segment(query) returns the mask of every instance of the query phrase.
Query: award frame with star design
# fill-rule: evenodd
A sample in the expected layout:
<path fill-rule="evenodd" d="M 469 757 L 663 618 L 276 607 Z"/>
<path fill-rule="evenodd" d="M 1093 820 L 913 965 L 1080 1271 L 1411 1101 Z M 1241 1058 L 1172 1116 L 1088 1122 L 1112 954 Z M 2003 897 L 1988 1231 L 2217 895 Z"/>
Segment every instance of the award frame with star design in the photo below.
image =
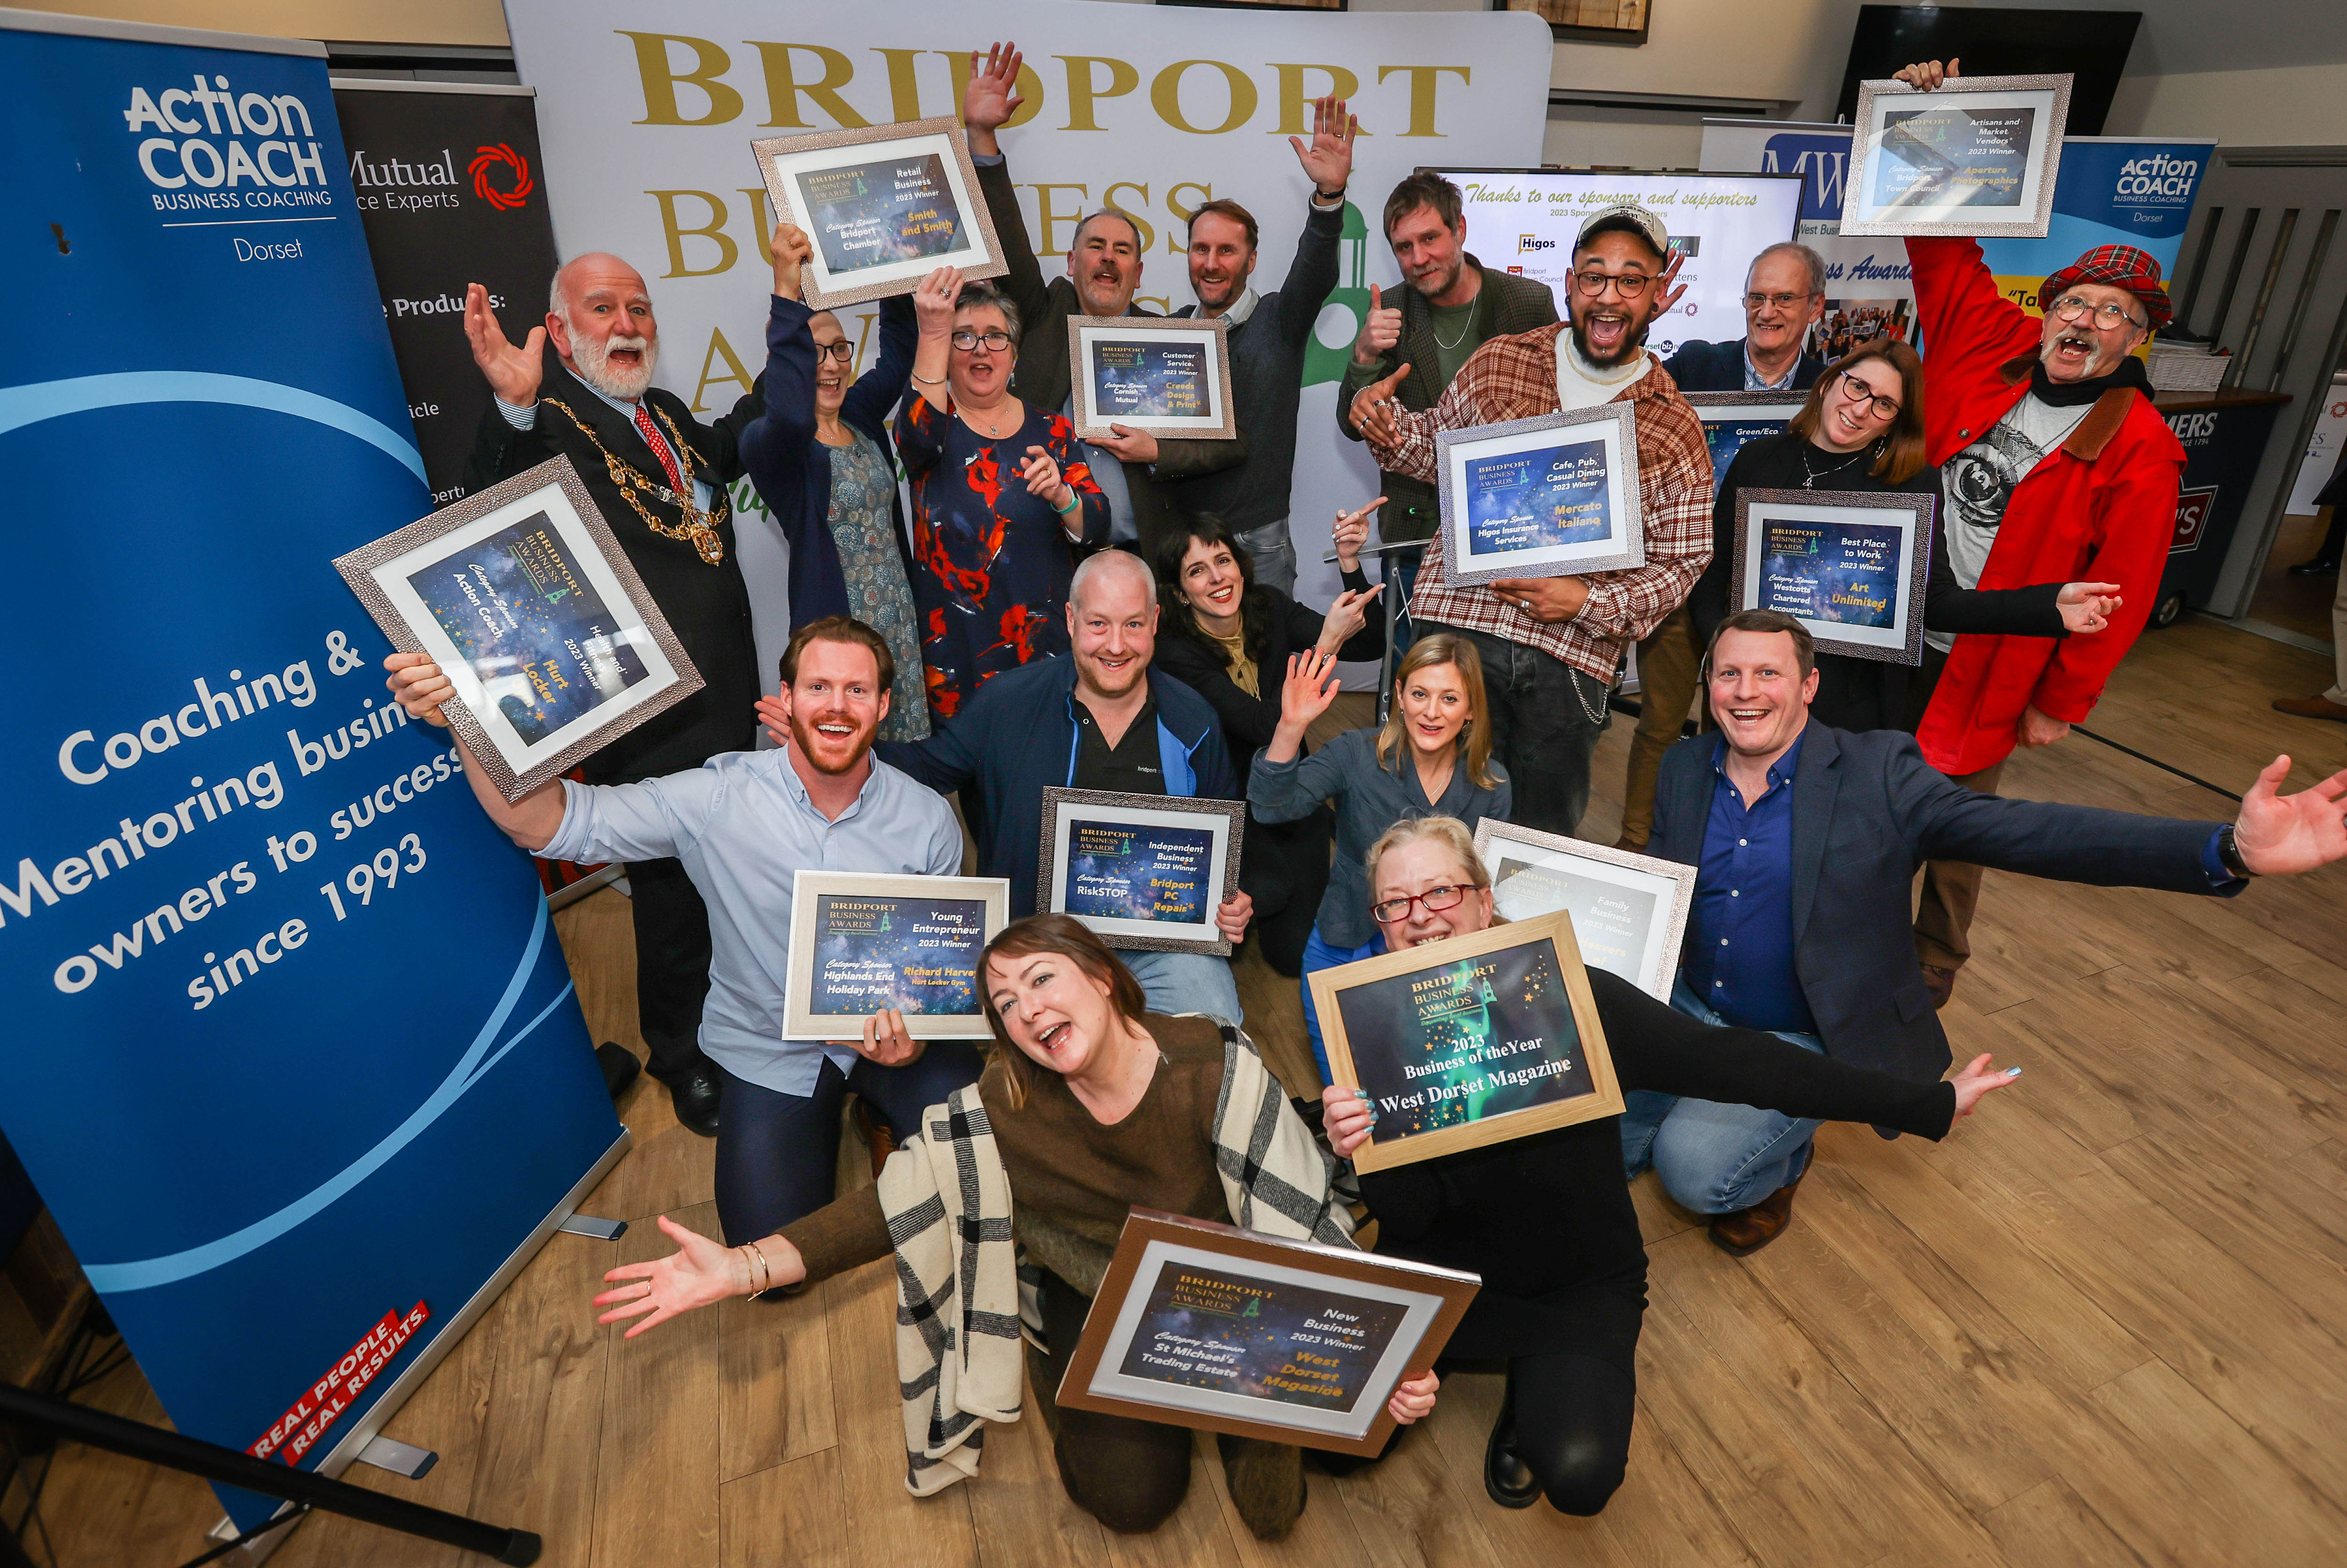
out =
<path fill-rule="evenodd" d="M 1839 233 L 1845 237 L 2046 238 L 2051 228 L 2055 185 L 2074 78 L 2070 74 L 1949 77 L 1939 88 L 1922 93 L 1892 77 L 1860 81 Z"/>
<path fill-rule="evenodd" d="M 567 456 L 555 456 L 335 559 L 333 565 L 396 650 L 426 654 L 450 682 L 456 694 L 440 711 L 506 800 L 516 801 L 703 687 L 704 682 Z"/>
<path fill-rule="evenodd" d="M 1922 662 L 1925 604 L 1938 497 L 1926 492 L 1860 492 L 1746 487 L 1737 494 L 1730 572 L 1732 607 L 1737 610 L 1758 608 L 1789 613 L 1810 632 L 1817 651 L 1919 667 Z"/>
<path fill-rule="evenodd" d="M 1334 1081 L 1363 1089 L 1377 1110 L 1369 1137 L 1350 1156 L 1358 1172 L 1384 1169 L 1622 1112 L 1624 1104 L 1568 913 L 1558 911 L 1321 970 L 1308 975 Z"/>
<path fill-rule="evenodd" d="M 1049 785 L 1043 790 L 1036 909 L 1073 915 L 1113 948 L 1186 952 L 1228 957 L 1233 948 L 1217 925 L 1218 907 L 1237 889 L 1248 808 L 1242 801 L 1087 791 Z"/>
<path fill-rule="evenodd" d="M 1397 1423 L 1386 1406 L 1396 1385 L 1431 1368 L 1482 1283 L 1472 1274 L 1136 1207 L 1131 1211 L 1056 1399 L 1059 1406 L 1367 1457 L 1380 1452 Z"/>
<path fill-rule="evenodd" d="M 964 129 L 949 116 L 883 125 L 753 139 L 751 148 L 778 219 L 802 229 L 813 248 L 801 279 L 805 304 L 819 311 L 914 292 L 937 267 L 957 267 L 967 282 L 1004 276 L 1010 267 L 979 184 Z"/>
<path fill-rule="evenodd" d="M 1435 438 L 1440 534 L 1449 583 L 1464 587 L 1518 578 L 1546 578 L 1632 569 L 1646 561 L 1634 406 L 1617 401 L 1471 428 L 1438 432 Z"/>

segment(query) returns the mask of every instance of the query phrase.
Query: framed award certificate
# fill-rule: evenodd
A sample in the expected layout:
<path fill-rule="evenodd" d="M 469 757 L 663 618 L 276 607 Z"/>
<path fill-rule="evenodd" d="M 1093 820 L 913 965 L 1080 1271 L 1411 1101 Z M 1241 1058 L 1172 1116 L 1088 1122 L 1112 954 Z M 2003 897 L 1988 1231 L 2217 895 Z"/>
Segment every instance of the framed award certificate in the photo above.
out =
<path fill-rule="evenodd" d="M 1692 866 L 1486 818 L 1478 826 L 1474 847 L 1491 875 L 1496 912 L 1512 923 L 1557 912 L 1569 913 L 1583 962 L 1626 979 L 1665 1003 L 1669 1002 L 1697 873 Z"/>
<path fill-rule="evenodd" d="M 1745 489 L 1737 496 L 1731 574 L 1734 609 L 1768 608 L 1792 615 L 1809 630 L 1819 651 L 1919 666 L 1923 635 L 1923 597 L 1929 569 L 1936 497 L 1928 494 Z"/>
<path fill-rule="evenodd" d="M 518 799 L 702 687 L 702 682 L 567 457 L 557 456 L 338 559 L 333 564 L 396 649 L 425 653 L 456 689 L 443 713 L 507 800 Z"/>
<path fill-rule="evenodd" d="M 1951 77 L 1933 92 L 1921 93 L 1894 79 L 1862 81 L 1857 97 L 1851 157 L 1840 232 L 1846 236 L 1927 236 L 2044 238 L 2049 231 L 2055 179 L 2073 78 L 2068 75 Z"/>
<path fill-rule="evenodd" d="M 1447 558 L 1447 581 L 1477 585 L 1503 579 L 1553 577 L 1638 567 L 1645 559 L 1634 410 L 1627 402 L 1438 434 L 1437 462 L 1441 537 Z"/>
<path fill-rule="evenodd" d="M 876 127 L 753 139 L 752 147 L 778 218 L 806 231 L 814 252 L 803 274 L 804 302 L 815 311 L 911 292 L 935 268 L 953 265 L 970 280 L 1001 276 L 1009 271 L 958 122 L 943 117 Z"/>
<path fill-rule="evenodd" d="M 831 1040 L 856 1038 L 866 1017 L 888 1009 L 899 1009 L 914 1040 L 989 1038 L 979 996 L 981 949 L 1008 922 L 1009 882 L 1000 878 L 875 875 L 799 869 L 794 876 L 784 1038 Z"/>
<path fill-rule="evenodd" d="M 1229 955 L 1231 946 L 1215 923 L 1216 908 L 1236 888 L 1245 816 L 1244 802 L 1045 788 L 1042 794 L 1042 836 L 1037 902 L 1041 910 L 1074 915 L 1112 948 Z"/>
<path fill-rule="evenodd" d="M 1160 436 L 1193 439 L 1234 439 L 1237 434 L 1232 400 L 1225 321 L 1150 317 L 1095 318 L 1078 313 L 1068 318 L 1072 415 L 1080 437 L 1112 436 L 1112 425 Z"/>
<path fill-rule="evenodd" d="M 1779 391 L 1690 393 L 1683 395 L 1699 417 L 1714 469 L 1715 497 L 1723 487 L 1730 465 L 1744 445 L 1754 439 L 1780 432 L 1806 404 L 1807 392 Z"/>
<path fill-rule="evenodd" d="M 1060 1406 L 1358 1455 L 1380 1452 L 1395 1424 L 1386 1404 L 1398 1384 L 1431 1368 L 1481 1284 L 1476 1275 L 1244 1230 L 1225 1225 L 1135 1207 L 1131 1211 L 1056 1399 Z"/>
<path fill-rule="evenodd" d="M 1311 973 L 1310 982 L 1334 1081 L 1359 1086 L 1377 1107 L 1370 1137 L 1351 1156 L 1357 1171 L 1378 1170 L 1621 1112 L 1624 1104 L 1568 915 L 1560 911 Z"/>

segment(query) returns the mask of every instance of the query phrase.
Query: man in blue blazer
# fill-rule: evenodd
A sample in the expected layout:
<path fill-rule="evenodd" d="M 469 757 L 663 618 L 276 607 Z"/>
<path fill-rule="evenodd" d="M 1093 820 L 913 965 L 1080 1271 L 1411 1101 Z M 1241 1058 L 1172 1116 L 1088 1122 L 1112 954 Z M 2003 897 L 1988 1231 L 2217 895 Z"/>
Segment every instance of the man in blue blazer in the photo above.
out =
<path fill-rule="evenodd" d="M 1911 876 L 1925 859 L 1945 856 L 2061 881 L 2233 896 L 2254 876 L 2295 874 L 2347 856 L 2347 771 L 2291 797 L 2277 794 L 2290 762 L 2281 757 L 2261 774 L 2233 824 L 2183 820 L 1976 794 L 1929 767 L 1911 736 L 1893 730 L 1850 733 L 1808 722 L 1817 683 L 1810 635 L 1795 619 L 1755 609 L 1724 620 L 1710 644 L 1707 702 L 1721 732 L 1680 742 L 1663 759 L 1651 855 L 1699 867 L 1673 1004 L 1705 1020 L 1766 1029 L 1843 1061 L 1925 1081 L 1943 1075 L 1951 1050 L 1911 949 L 1909 908 Z M 1622 1125 L 1629 1173 L 1654 1163 L 1675 1199 L 1714 1218 L 1712 1240 L 1739 1256 L 1767 1244 L 1784 1230 L 1817 1123 L 1765 1111 L 1633 1092 Z"/>
<path fill-rule="evenodd" d="M 1743 302 L 1747 330 L 1745 337 L 1727 342 L 1682 342 L 1664 364 L 1682 392 L 1808 391 L 1822 373 L 1826 361 L 1805 346 L 1812 326 L 1823 314 L 1825 304 L 1825 262 L 1814 249 L 1793 241 L 1765 247 L 1748 267 Z"/>

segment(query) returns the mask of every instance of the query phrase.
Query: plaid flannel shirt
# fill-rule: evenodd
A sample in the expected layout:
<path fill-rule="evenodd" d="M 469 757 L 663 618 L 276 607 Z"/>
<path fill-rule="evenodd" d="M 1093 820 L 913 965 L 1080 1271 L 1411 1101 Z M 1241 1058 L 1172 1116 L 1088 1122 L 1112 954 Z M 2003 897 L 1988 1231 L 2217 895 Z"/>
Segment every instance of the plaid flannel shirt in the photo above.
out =
<path fill-rule="evenodd" d="M 1650 361 L 1649 369 L 1614 400 L 1634 402 L 1645 529 L 1645 564 L 1640 568 L 1587 575 L 1588 600 L 1573 619 L 1557 624 L 1537 621 L 1483 586 L 1451 587 L 1445 582 L 1447 548 L 1439 530 L 1424 555 L 1409 608 L 1413 620 L 1470 629 L 1540 650 L 1609 686 L 1617 677 L 1626 646 L 1645 637 L 1686 599 L 1713 556 L 1713 474 L 1701 423 L 1659 361 Z M 1557 339 L 1568 327 L 1562 323 L 1488 341 L 1470 358 L 1434 408 L 1418 413 L 1397 410 L 1398 441 L 1391 448 L 1371 445 L 1381 467 L 1438 484 L 1437 434 L 1557 412 Z"/>

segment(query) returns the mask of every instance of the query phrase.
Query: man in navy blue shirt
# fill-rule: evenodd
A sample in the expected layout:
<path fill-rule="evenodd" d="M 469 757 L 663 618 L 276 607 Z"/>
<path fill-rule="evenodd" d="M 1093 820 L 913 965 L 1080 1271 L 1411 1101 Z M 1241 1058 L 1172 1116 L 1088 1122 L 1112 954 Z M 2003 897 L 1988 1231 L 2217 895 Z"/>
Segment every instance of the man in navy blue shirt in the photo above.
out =
<path fill-rule="evenodd" d="M 1810 634 L 1790 616 L 1753 609 L 1722 621 L 1708 651 L 1708 703 L 1721 733 L 1683 741 L 1663 759 L 1652 854 L 1699 868 L 1673 1004 L 1703 1020 L 1766 1030 L 1838 1060 L 1926 1081 L 1944 1074 L 1950 1050 L 1908 939 L 1911 878 L 1920 864 L 1959 844 L 1972 862 L 2058 880 L 2233 896 L 2254 876 L 2297 873 L 2347 856 L 2347 771 L 2293 796 L 2280 795 L 2287 758 L 2263 771 L 2233 824 L 2188 821 L 1974 794 L 1928 766 L 1911 735 L 1891 730 L 1854 733 L 1808 722 L 1817 683 Z M 1675 1199 L 1713 1218 L 1713 1241 L 1739 1256 L 1767 1244 L 1785 1228 L 1817 1123 L 1767 1111 L 1634 1091 L 1621 1122 L 1629 1174 L 1653 1163 Z"/>

